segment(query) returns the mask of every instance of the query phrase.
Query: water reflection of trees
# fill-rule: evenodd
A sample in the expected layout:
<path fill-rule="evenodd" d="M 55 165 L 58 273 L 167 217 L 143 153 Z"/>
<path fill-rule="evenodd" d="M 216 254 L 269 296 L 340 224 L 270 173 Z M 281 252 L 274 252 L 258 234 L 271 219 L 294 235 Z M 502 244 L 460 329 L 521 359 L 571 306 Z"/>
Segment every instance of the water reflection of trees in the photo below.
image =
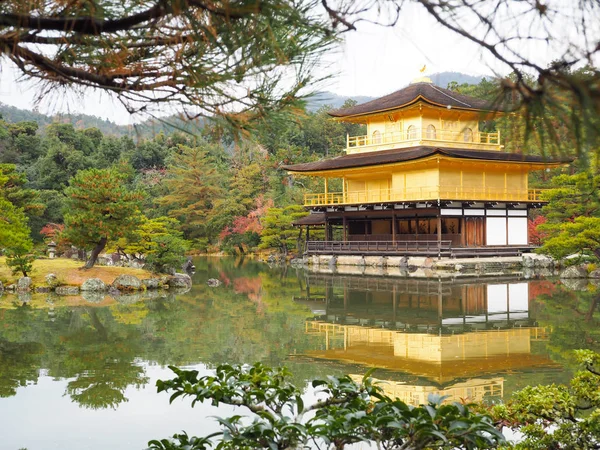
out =
<path fill-rule="evenodd" d="M 351 326 L 359 313 L 366 313 L 364 327 L 380 327 L 394 311 L 390 303 L 384 303 L 384 294 L 347 295 L 347 307 L 344 313 L 343 285 L 307 284 L 306 273 L 301 270 L 270 268 L 266 265 L 229 259 L 197 260 L 193 289 L 188 293 L 176 297 L 172 295 L 128 304 L 69 306 L 56 300 L 52 308 L 12 304 L 4 296 L 0 305 L 0 396 L 13 396 L 19 386 L 37 382 L 41 368 L 50 376 L 67 380 L 66 395 L 82 406 L 90 408 L 114 408 L 127 400 L 127 387 L 140 387 L 148 382 L 142 361 L 165 365 L 177 365 L 262 362 L 274 366 L 285 364 L 294 372 L 294 382 L 301 384 L 314 377 L 345 372 L 358 373 L 356 366 L 325 361 L 316 362 L 300 356 L 312 350 L 325 350 L 324 339 L 306 332 L 306 321 L 322 313 L 316 310 L 327 309 L 321 300 L 308 304 L 315 309 L 314 315 L 305 302 L 293 302 L 294 297 L 307 297 L 307 287 L 315 296 L 325 297 L 327 289 L 335 295 L 328 311 Z M 529 284 L 529 315 L 521 318 L 514 313 L 498 322 L 486 322 L 495 328 L 503 322 L 511 326 L 534 322 L 549 329 L 550 341 L 532 342 L 532 351 L 560 360 L 573 348 L 597 348 L 600 337 L 597 295 L 592 292 L 576 292 L 537 283 Z M 430 285 L 421 290 L 423 300 L 413 322 L 416 327 L 442 327 L 442 332 L 463 329 L 471 332 L 478 324 L 453 323 L 454 311 L 482 316 L 481 289 L 477 287 L 441 287 Z M 205 285 L 206 278 L 220 278 L 225 284 L 217 289 Z M 440 314 L 435 302 L 439 294 L 449 298 Z M 407 309 L 397 308 L 394 314 L 405 319 L 411 317 Z M 473 294 L 473 303 L 461 302 L 462 291 Z M 416 385 L 421 382 L 413 377 L 395 380 Z M 506 378 L 504 389 L 513 391 L 512 378 Z M 34 300 L 34 304 L 43 306 L 43 301 Z M 433 299 L 431 304 L 424 301 L 427 296 Z"/>
<path fill-rule="evenodd" d="M 153 299 L 131 304 L 114 304 L 110 306 L 66 306 L 55 299 L 53 304 L 43 305 L 43 299 L 34 301 L 40 308 L 12 305 L 0 300 L 0 396 L 14 396 L 17 387 L 37 381 L 40 370 L 44 369 L 48 376 L 67 379 L 66 395 L 82 406 L 90 408 L 115 408 L 126 400 L 126 388 L 142 386 L 148 382 L 141 360 L 164 365 L 184 365 L 204 363 L 210 366 L 224 362 L 237 363 L 251 363 L 261 361 L 274 366 L 285 364 L 291 367 L 300 383 L 314 377 L 319 369 L 310 364 L 290 359 L 290 355 L 301 353 L 311 346 L 312 338 L 304 334 L 304 321 L 310 314 L 306 307 L 294 304 L 291 299 L 298 288 L 298 278 L 292 273 L 288 275 L 262 264 L 237 264 L 224 259 L 224 264 L 200 264 L 193 290 L 185 295 Z M 218 277 L 228 283 L 218 289 L 209 288 L 204 283 L 208 277 Z"/>
<path fill-rule="evenodd" d="M 588 349 L 600 351 L 600 293 L 597 287 L 591 286 L 590 290 L 580 291 L 573 291 L 562 285 L 558 285 L 552 292 L 541 295 L 536 299 L 539 311 L 538 316 L 540 323 L 552 329 L 548 346 L 548 350 L 552 353 L 553 358 L 564 362 L 575 363 L 572 359 L 572 349 Z"/>

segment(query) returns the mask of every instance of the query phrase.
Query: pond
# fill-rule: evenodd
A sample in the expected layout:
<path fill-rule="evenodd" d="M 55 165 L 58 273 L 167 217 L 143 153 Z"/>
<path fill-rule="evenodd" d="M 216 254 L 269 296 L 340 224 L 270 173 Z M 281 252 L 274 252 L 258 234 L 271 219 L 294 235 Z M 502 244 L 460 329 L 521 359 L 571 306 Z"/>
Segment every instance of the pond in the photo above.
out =
<path fill-rule="evenodd" d="M 452 281 L 321 274 L 293 268 L 273 268 L 261 263 L 230 258 L 198 258 L 192 291 L 179 295 L 166 292 L 154 298 L 126 302 L 108 297 L 94 304 L 77 297 L 58 298 L 35 295 L 29 303 L 16 302 L 14 296 L 0 296 L 0 450 L 77 449 L 144 449 L 150 439 L 167 437 L 182 430 L 200 436 L 217 429 L 213 416 L 233 411 L 200 404 L 192 409 L 186 400 L 178 400 L 169 406 L 167 394 L 156 394 L 155 381 L 172 377 L 168 365 L 192 367 L 206 374 L 219 363 L 262 363 L 290 368 L 295 382 L 303 386 L 316 377 L 349 374 L 359 380 L 370 367 L 378 367 L 372 377 L 383 382 L 384 391 L 414 405 L 424 402 L 431 392 L 449 396 L 449 400 L 500 401 L 528 384 L 566 382 L 575 369 L 570 350 L 578 348 L 597 348 L 600 338 L 596 289 L 573 291 L 554 281 L 512 278 L 458 279 Z M 215 289 L 206 285 L 207 278 L 218 278 L 224 283 Z"/>

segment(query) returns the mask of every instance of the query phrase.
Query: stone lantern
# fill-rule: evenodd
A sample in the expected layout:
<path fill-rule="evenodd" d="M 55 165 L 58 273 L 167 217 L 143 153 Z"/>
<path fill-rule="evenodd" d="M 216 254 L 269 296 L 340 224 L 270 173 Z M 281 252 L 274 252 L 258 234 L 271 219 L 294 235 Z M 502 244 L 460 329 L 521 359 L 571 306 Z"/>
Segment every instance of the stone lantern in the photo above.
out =
<path fill-rule="evenodd" d="M 53 260 L 56 256 L 56 250 L 57 244 L 53 241 L 51 241 L 47 246 L 48 257 Z"/>

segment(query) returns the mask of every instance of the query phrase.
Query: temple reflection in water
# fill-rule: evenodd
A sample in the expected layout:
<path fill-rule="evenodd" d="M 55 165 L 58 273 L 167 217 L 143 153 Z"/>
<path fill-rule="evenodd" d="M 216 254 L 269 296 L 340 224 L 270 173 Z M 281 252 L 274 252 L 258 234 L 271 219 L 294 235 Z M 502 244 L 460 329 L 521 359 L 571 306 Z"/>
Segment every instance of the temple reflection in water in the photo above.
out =
<path fill-rule="evenodd" d="M 452 281 L 366 277 L 346 277 L 309 274 L 303 294 L 294 300 L 308 305 L 315 314 L 315 320 L 306 321 L 306 333 L 319 335 L 324 345 L 318 350 L 308 352 L 307 357 L 346 364 L 382 368 L 374 374 L 388 395 L 399 398 L 410 404 L 426 403 L 429 394 L 448 395 L 448 401 L 478 401 L 504 397 L 504 374 L 517 371 L 528 371 L 556 366 L 548 357 L 532 353 L 532 342 L 547 339 L 546 329 L 537 326 L 530 314 L 530 282 L 516 279 L 505 279 Z M 354 373 L 353 377 L 359 382 L 363 375 Z"/>

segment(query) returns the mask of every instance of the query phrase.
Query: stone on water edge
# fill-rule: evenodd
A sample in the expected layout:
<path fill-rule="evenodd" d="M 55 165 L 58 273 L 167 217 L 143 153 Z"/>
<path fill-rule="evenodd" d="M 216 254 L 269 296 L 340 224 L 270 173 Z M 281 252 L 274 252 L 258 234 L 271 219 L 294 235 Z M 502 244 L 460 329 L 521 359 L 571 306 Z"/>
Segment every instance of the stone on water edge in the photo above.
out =
<path fill-rule="evenodd" d="M 600 269 L 596 269 L 589 273 L 588 276 L 590 278 L 596 279 L 600 279 Z"/>
<path fill-rule="evenodd" d="M 85 280 L 81 287 L 81 291 L 102 292 L 107 291 L 108 287 L 101 279 L 95 278 L 91 278 Z"/>
<path fill-rule="evenodd" d="M 385 266 L 386 262 L 385 258 L 381 256 L 364 256 L 364 264 L 367 266 L 373 267 L 373 266 L 377 267 L 381 267 Z"/>
<path fill-rule="evenodd" d="M 321 255 L 319 256 L 318 257 L 319 263 L 317 264 L 322 265 L 329 265 L 330 261 L 335 257 L 332 255 Z"/>
<path fill-rule="evenodd" d="M 422 263 L 422 267 L 429 269 L 430 269 L 434 266 L 434 262 L 433 258 L 429 257 L 428 257 L 424 259 Z"/>
<path fill-rule="evenodd" d="M 22 292 L 27 292 L 31 290 L 32 286 L 32 281 L 30 277 L 20 277 L 17 283 L 17 291 Z"/>
<path fill-rule="evenodd" d="M 206 284 L 210 287 L 217 287 L 221 285 L 222 284 L 220 280 L 213 278 L 211 278 L 207 280 Z"/>
<path fill-rule="evenodd" d="M 389 256 L 388 258 L 387 256 L 386 265 L 389 267 L 401 267 L 403 257 L 395 256 Z"/>
<path fill-rule="evenodd" d="M 146 279 L 141 279 L 142 284 L 147 288 L 145 289 L 157 289 L 161 287 L 161 280 L 157 278 L 150 278 Z"/>
<path fill-rule="evenodd" d="M 4 286 L 2 282 L 0 280 L 0 292 L 3 292 L 4 290 Z"/>
<path fill-rule="evenodd" d="M 535 265 L 535 260 L 533 255 L 531 254 L 523 254 L 522 258 L 523 263 L 523 267 L 528 268 L 533 268 Z"/>
<path fill-rule="evenodd" d="M 135 291 L 143 289 L 143 285 L 141 281 L 136 277 L 132 275 L 121 274 L 113 281 L 112 286 L 120 291 Z"/>
<path fill-rule="evenodd" d="M 192 281 L 190 276 L 186 274 L 177 273 L 169 277 L 167 283 L 169 287 L 178 288 L 190 288 L 192 285 Z"/>

